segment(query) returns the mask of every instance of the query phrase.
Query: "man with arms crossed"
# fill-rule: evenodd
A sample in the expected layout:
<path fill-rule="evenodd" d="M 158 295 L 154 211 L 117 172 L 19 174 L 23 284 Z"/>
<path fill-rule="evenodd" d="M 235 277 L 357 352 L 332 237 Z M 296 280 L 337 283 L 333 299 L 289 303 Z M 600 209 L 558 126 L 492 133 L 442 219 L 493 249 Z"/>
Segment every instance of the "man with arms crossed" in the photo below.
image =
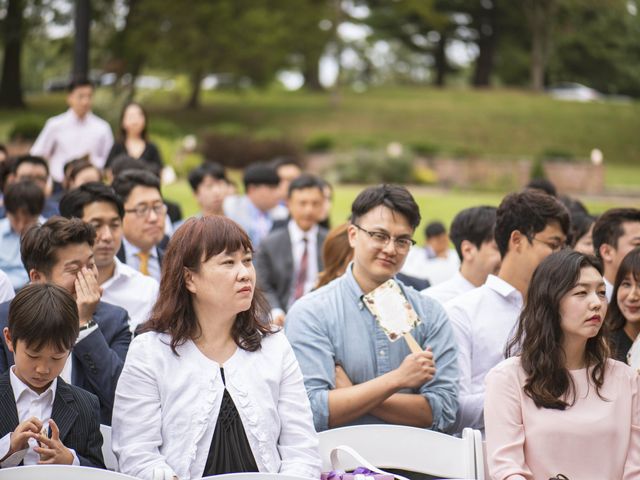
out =
<path fill-rule="evenodd" d="M 286 332 L 300 364 L 313 411 L 315 426 L 318 431 L 350 424 L 385 423 L 407 425 L 445 431 L 454 422 L 457 405 L 457 373 L 455 339 L 443 308 L 436 302 L 401 284 L 404 293 L 421 320 L 411 333 L 425 351 L 412 354 L 404 340 L 391 342 L 364 305 L 362 296 L 398 274 L 413 243 L 412 236 L 420 220 L 419 208 L 411 195 L 403 186 L 380 185 L 363 190 L 353 202 L 348 236 L 355 255 L 345 274 L 323 287 L 308 294 L 295 303 L 287 315 Z"/>

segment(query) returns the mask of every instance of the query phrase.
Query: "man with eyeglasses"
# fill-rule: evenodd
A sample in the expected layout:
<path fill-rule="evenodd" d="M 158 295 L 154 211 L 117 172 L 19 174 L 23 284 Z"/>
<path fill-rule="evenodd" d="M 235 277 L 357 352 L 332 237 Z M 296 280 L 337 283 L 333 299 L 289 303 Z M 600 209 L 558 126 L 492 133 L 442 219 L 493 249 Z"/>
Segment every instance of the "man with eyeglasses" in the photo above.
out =
<path fill-rule="evenodd" d="M 58 214 L 58 204 L 51 196 L 52 185 L 50 184 L 49 171 L 49 167 L 46 161 L 40 157 L 29 155 L 23 155 L 16 158 L 11 165 L 11 170 L 7 178 L 7 184 L 24 181 L 30 181 L 39 187 L 45 196 L 45 201 L 44 206 L 41 212 L 41 216 L 46 219 Z"/>
<path fill-rule="evenodd" d="M 123 204 L 112 188 L 97 182 L 89 182 L 67 193 L 61 198 L 60 205 L 61 215 L 68 218 L 79 218 L 93 226 L 96 232 L 96 238 L 93 249 L 95 263 L 98 270 L 98 283 L 102 289 L 101 300 L 121 307 L 127 310 L 130 319 L 129 326 L 133 333 L 137 326 L 146 321 L 157 297 L 159 286 L 156 280 L 137 271 L 120 261 L 116 256 L 122 245 L 122 218 L 124 214 Z"/>
<path fill-rule="evenodd" d="M 460 403 L 454 432 L 460 432 L 467 427 L 484 430 L 484 379 L 489 370 L 503 360 L 505 347 L 508 341 L 513 335 L 533 273 L 541 261 L 552 253 L 564 248 L 570 225 L 570 218 L 567 209 L 553 196 L 530 189 L 522 192 L 509 194 L 502 201 L 496 213 L 494 236 L 502 261 L 497 275 L 489 275 L 482 286 L 462 294 L 447 302 L 445 306 L 455 333 L 459 352 L 458 363 L 460 369 L 459 398 Z"/>
<path fill-rule="evenodd" d="M 285 329 L 300 365 L 313 412 L 315 427 L 320 431 L 345 425 L 378 423 L 399 424 L 446 431 L 454 421 L 457 407 L 457 355 L 454 336 L 441 304 L 398 282 L 420 319 L 412 334 L 425 351 L 411 354 L 405 340 L 391 342 L 363 303 L 363 296 L 396 275 L 400 270 L 413 243 L 412 236 L 421 219 L 418 206 L 406 188 L 393 185 L 379 185 L 362 191 L 353 203 L 348 235 L 354 254 L 345 274 L 323 287 L 304 296 L 294 304 L 288 314 Z"/>
<path fill-rule="evenodd" d="M 162 199 L 159 178 L 150 172 L 145 170 L 126 170 L 115 178 L 112 187 L 124 203 L 123 231 L 124 235 L 122 245 L 117 255 L 120 260 L 138 271 L 159 281 L 161 274 L 161 264 L 163 251 L 161 247 L 165 239 L 165 221 L 167 208 Z"/>

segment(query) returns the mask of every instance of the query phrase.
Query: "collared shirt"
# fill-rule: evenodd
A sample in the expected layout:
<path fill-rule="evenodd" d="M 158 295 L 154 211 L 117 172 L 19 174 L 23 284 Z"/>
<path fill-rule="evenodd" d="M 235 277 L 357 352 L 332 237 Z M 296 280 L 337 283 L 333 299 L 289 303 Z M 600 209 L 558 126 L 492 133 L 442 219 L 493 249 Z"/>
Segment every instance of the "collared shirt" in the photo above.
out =
<path fill-rule="evenodd" d="M 448 301 L 462 294 L 474 289 L 476 287 L 470 282 L 458 271 L 451 279 L 437 285 L 429 287 L 421 291 L 422 294 L 435 299 L 443 305 Z"/>
<path fill-rule="evenodd" d="M 57 377 L 51 384 L 42 394 L 38 394 L 17 377 L 14 372 L 15 366 L 10 368 L 10 382 L 13 392 L 20 424 L 32 417 L 36 417 L 45 424 L 51 417 L 57 386 Z M 33 449 L 33 447 L 39 445 L 35 439 L 28 439 L 29 447 L 14 453 L 2 462 L 2 468 L 14 467 L 19 465 L 22 461 L 25 465 L 34 465 L 38 463 L 40 459 L 39 455 Z M 10 432 L 0 440 L 0 458 L 4 457 L 10 449 Z M 80 466 L 79 460 L 74 450 L 70 449 L 73 455 L 73 465 Z"/>
<path fill-rule="evenodd" d="M 483 410 L 485 387 L 485 377 L 488 371 L 504 359 L 504 352 L 506 345 L 514 333 L 523 305 L 523 297 L 517 289 L 497 276 L 489 275 L 485 283 L 481 286 L 457 297 L 446 303 L 445 308 L 456 336 L 459 354 L 460 382 L 459 407 L 455 431 L 461 432 L 463 428 L 468 427 L 483 430 L 484 426 Z"/>
<path fill-rule="evenodd" d="M 446 257 L 434 257 L 429 254 L 429 250 L 425 248 L 415 246 L 410 249 L 401 272 L 404 274 L 417 278 L 429 280 L 431 285 L 437 285 L 453 277 L 460 267 L 460 260 L 455 250 L 451 249 L 448 252 Z"/>
<path fill-rule="evenodd" d="M 610 303 L 612 298 L 614 287 L 607 279 L 603 277 L 604 282 L 607 301 Z"/>
<path fill-rule="evenodd" d="M 127 265 L 122 263 L 118 258 L 114 257 L 115 265 L 113 276 L 101 284 L 103 291 L 101 300 L 124 308 L 129 314 L 131 331 L 133 332 L 138 325 L 146 321 L 153 306 L 157 298 L 159 287 L 158 283 L 155 279 L 144 275 Z"/>
<path fill-rule="evenodd" d="M 224 214 L 231 219 L 238 223 L 248 234 L 255 250 L 261 241 L 271 230 L 273 226 L 274 220 L 281 220 L 286 218 L 286 208 L 279 205 L 269 211 L 265 212 L 257 208 L 246 195 L 239 196 L 233 195 L 225 198 L 223 205 Z"/>
<path fill-rule="evenodd" d="M 125 249 L 126 260 L 126 264 L 135 270 L 139 272 L 140 266 L 140 259 L 137 254 L 141 251 L 141 249 L 132 244 L 123 236 L 122 239 Z M 157 249 L 157 247 L 153 247 L 149 252 L 148 268 L 149 276 L 159 282 L 161 275 L 161 271 Z"/>
<path fill-rule="evenodd" d="M 88 155 L 92 163 L 97 167 L 102 169 L 113 143 L 113 134 L 108 123 L 91 112 L 87 113 L 84 118 L 80 118 L 70 109 L 65 112 L 49 119 L 31 149 L 29 154 L 43 157 L 49 161 L 51 176 L 56 181 L 61 183 L 64 178 L 64 165 L 74 159 Z"/>
<path fill-rule="evenodd" d="M 29 277 L 27 272 L 21 261 L 20 248 L 20 242 L 21 236 L 11 228 L 9 218 L 0 219 L 0 269 L 6 273 L 9 278 L 14 290 L 18 290 L 24 286 L 29 282 Z"/>
<path fill-rule="evenodd" d="M 15 292 L 12 286 L 11 282 L 9 278 L 4 271 L 0 270 L 0 304 L 13 299 L 15 295 Z"/>
<path fill-rule="evenodd" d="M 301 230 L 294 220 L 288 221 L 288 229 L 291 241 L 294 266 L 294 271 L 292 284 L 292 288 L 295 289 L 296 280 L 299 274 L 301 261 L 305 246 L 304 238 L 306 238 L 307 254 L 307 273 L 304 288 L 304 295 L 313 289 L 317 280 L 318 270 L 317 258 L 318 258 L 317 246 L 318 231 L 319 227 L 315 224 L 307 233 Z M 294 301 L 292 294 L 290 302 Z"/>
<path fill-rule="evenodd" d="M 341 365 L 354 385 L 369 381 L 398 368 L 410 351 L 404 340 L 391 342 L 362 301 L 363 293 L 353 275 L 350 263 L 345 274 L 323 287 L 308 294 L 295 303 L 287 315 L 285 330 L 300 365 L 313 412 L 316 431 L 328 430 L 329 410 L 328 399 L 329 391 L 335 388 L 335 365 Z M 435 301 L 410 288 L 406 288 L 399 282 L 408 300 L 421 320 L 411 333 L 423 348 L 431 347 L 437 369 L 435 377 L 419 389 L 402 391 L 406 393 L 417 393 L 423 395 L 431 406 L 433 417 L 432 429 L 446 431 L 454 421 L 457 407 L 457 353 L 454 336 L 443 308 Z M 351 424 L 385 423 L 382 419 L 366 414 Z"/>

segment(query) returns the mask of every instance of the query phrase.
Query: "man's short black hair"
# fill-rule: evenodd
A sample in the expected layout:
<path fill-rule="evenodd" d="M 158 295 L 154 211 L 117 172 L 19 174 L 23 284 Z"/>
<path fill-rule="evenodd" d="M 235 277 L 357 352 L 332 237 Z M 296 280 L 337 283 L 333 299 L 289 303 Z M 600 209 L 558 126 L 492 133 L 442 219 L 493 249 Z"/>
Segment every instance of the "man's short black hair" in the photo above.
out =
<path fill-rule="evenodd" d="M 442 222 L 438 221 L 433 221 L 426 225 L 424 233 L 427 240 L 441 235 L 446 234 L 446 227 Z"/>
<path fill-rule="evenodd" d="M 227 180 L 224 167 L 216 162 L 208 161 L 189 171 L 188 180 L 193 192 L 197 192 L 197 189 L 206 177 L 209 176 L 217 180 L 222 180 L 226 182 Z"/>
<path fill-rule="evenodd" d="M 289 199 L 295 190 L 300 190 L 310 188 L 317 188 L 322 195 L 325 184 L 319 177 L 311 174 L 302 174 L 296 178 L 289 183 L 288 194 Z"/>
<path fill-rule="evenodd" d="M 282 157 L 277 157 L 270 161 L 268 164 L 276 170 L 281 167 L 287 165 L 292 165 L 301 168 L 300 163 L 295 159 L 291 157 L 284 156 Z"/>
<path fill-rule="evenodd" d="M 360 193 L 353 202 L 350 220 L 352 224 L 357 222 L 359 218 L 363 216 L 371 210 L 381 205 L 385 206 L 393 211 L 401 214 L 405 217 L 412 229 L 418 228 L 421 218 L 419 208 L 410 192 L 404 186 L 389 184 L 380 184 L 382 185 L 372 186 L 367 188 Z"/>
<path fill-rule="evenodd" d="M 107 163 L 106 167 L 111 169 L 112 175 L 115 180 L 123 171 L 130 170 L 144 170 L 149 171 L 157 175 L 153 168 L 142 160 L 131 158 L 128 154 L 124 153 L 113 158 L 112 162 Z"/>
<path fill-rule="evenodd" d="M 31 216 L 37 216 L 41 214 L 44 208 L 45 202 L 45 197 L 44 193 L 40 187 L 30 180 L 23 180 L 8 185 L 4 192 L 4 204 L 6 211 L 12 214 L 16 214 L 20 211 L 24 211 Z"/>
<path fill-rule="evenodd" d="M 250 165 L 244 170 L 243 181 L 245 187 L 245 191 L 247 191 L 250 185 L 263 185 L 276 186 L 280 184 L 280 179 L 275 168 L 265 163 L 255 163 Z"/>
<path fill-rule="evenodd" d="M 570 226 L 570 218 L 569 213 L 565 206 L 553 196 L 534 190 L 523 190 L 525 191 L 510 194 L 505 197 L 498 208 L 496 214 L 495 239 L 500 253 L 503 259 L 508 250 L 511 233 L 517 230 L 531 241 L 535 235 L 545 229 L 547 225 L 554 221 L 558 223 L 564 234 L 568 237 Z"/>
<path fill-rule="evenodd" d="M 10 303 L 8 313 L 8 328 L 14 350 L 18 341 L 23 341 L 29 349 L 39 350 L 48 344 L 62 352 L 71 350 L 75 343 L 79 333 L 79 316 L 76 301 L 66 290 L 56 285 L 48 283 L 34 283 L 26 286 L 19 291 Z"/>
<path fill-rule="evenodd" d="M 124 207 L 122 202 L 118 196 L 112 188 L 99 182 L 89 182 L 65 194 L 61 199 L 59 205 L 59 210 L 61 215 L 67 218 L 83 218 L 84 214 L 84 209 L 87 205 L 98 202 L 105 202 L 113 205 L 121 219 L 124 217 Z"/>
<path fill-rule="evenodd" d="M 57 255 L 58 249 L 71 245 L 86 243 L 93 248 L 96 236 L 95 228 L 77 217 L 69 219 L 59 216 L 53 216 L 42 225 L 36 225 L 29 228 L 22 237 L 20 247 L 22 263 L 28 273 L 34 269 L 46 275 L 50 274 L 53 267 L 58 260 Z"/>
<path fill-rule="evenodd" d="M 160 181 L 158 177 L 148 170 L 125 170 L 118 175 L 114 180 L 112 186 L 117 195 L 119 196 L 124 204 L 127 200 L 131 192 L 135 187 L 140 186 L 148 187 L 157 189 L 161 193 Z"/>
<path fill-rule="evenodd" d="M 525 188 L 528 189 L 532 189 L 541 191 L 549 195 L 556 197 L 557 195 L 557 191 L 555 185 L 549 180 L 545 178 L 534 178 L 529 181 Z"/>
<path fill-rule="evenodd" d="M 68 93 L 72 93 L 75 89 L 88 86 L 94 89 L 94 85 L 88 78 L 80 77 L 79 78 L 75 78 L 70 81 L 67 87 Z"/>
<path fill-rule="evenodd" d="M 589 214 L 577 212 L 571 212 L 571 233 L 569 243 L 573 248 L 581 237 L 587 234 L 596 221 L 596 217 Z"/>
<path fill-rule="evenodd" d="M 496 220 L 496 207 L 488 206 L 478 206 L 465 209 L 459 212 L 453 219 L 450 230 L 450 238 L 454 245 L 460 259 L 463 260 L 461 245 L 464 240 L 469 241 L 479 249 L 481 248 L 482 244 L 493 240 Z"/>
<path fill-rule="evenodd" d="M 38 156 L 28 155 L 23 155 L 16 158 L 12 165 L 12 173 L 16 174 L 18 170 L 20 165 L 24 163 L 29 163 L 40 166 L 44 167 L 48 177 L 50 171 L 49 166 L 47 162 L 44 158 Z"/>
<path fill-rule="evenodd" d="M 624 235 L 623 223 L 628 222 L 640 222 L 640 210 L 635 208 L 617 208 L 608 210 L 597 219 L 594 226 L 592 236 L 594 248 L 596 255 L 600 258 L 600 248 L 604 243 L 618 249 L 618 239 Z"/>

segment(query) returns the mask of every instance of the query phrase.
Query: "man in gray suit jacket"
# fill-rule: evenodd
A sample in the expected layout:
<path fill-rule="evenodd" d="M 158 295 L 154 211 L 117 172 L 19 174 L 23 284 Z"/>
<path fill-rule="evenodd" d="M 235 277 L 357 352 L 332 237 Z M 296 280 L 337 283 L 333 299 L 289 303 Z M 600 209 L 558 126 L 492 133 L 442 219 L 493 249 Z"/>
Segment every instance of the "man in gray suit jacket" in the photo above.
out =
<path fill-rule="evenodd" d="M 272 231 L 261 243 L 256 254 L 255 265 L 257 273 L 258 286 L 265 294 L 272 308 L 272 316 L 275 323 L 282 325 L 284 321 L 284 315 L 294 301 L 314 288 L 318 274 L 322 268 L 322 246 L 327 233 L 326 229 L 319 227 L 318 223 L 324 199 L 323 192 L 323 182 L 315 176 L 303 174 L 290 183 L 287 202 L 291 217 L 286 227 Z"/>

